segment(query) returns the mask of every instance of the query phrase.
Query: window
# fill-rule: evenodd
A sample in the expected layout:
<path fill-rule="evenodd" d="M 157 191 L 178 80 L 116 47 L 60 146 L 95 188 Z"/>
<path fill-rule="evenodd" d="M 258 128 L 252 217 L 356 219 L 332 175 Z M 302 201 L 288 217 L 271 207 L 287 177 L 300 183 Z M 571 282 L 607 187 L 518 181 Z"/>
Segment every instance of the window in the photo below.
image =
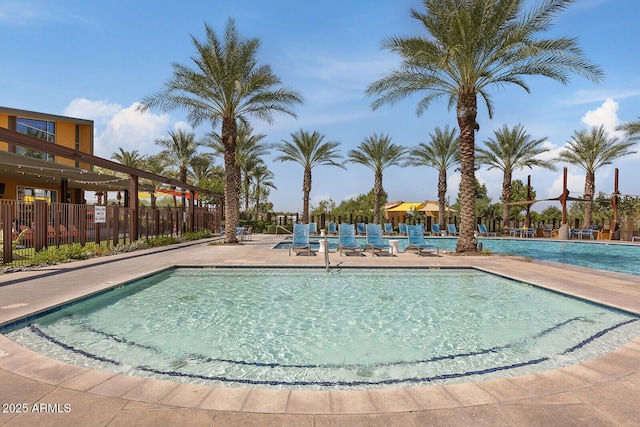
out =
<path fill-rule="evenodd" d="M 55 122 L 21 117 L 17 117 L 16 127 L 16 131 L 53 143 L 56 143 L 55 132 Z M 16 152 L 30 157 L 39 158 L 48 161 L 55 162 L 55 155 L 40 152 L 35 150 L 22 147 L 16 147 Z"/>

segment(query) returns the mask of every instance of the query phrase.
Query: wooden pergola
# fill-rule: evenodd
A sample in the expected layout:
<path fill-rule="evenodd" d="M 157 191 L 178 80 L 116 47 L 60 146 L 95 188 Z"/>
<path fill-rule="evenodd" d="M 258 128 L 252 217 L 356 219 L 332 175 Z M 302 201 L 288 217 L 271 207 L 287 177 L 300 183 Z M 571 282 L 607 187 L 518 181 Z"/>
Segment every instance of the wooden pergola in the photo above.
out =
<path fill-rule="evenodd" d="M 129 175 L 129 182 L 128 191 L 129 195 L 128 206 L 131 211 L 130 234 L 132 240 L 138 240 L 139 202 L 138 196 L 139 186 L 139 178 L 148 179 L 190 192 L 190 200 L 195 201 L 195 192 L 220 200 L 224 199 L 222 195 L 173 179 L 154 174 L 143 170 L 131 167 L 87 153 L 66 147 L 18 132 L 0 127 L 0 140 L 12 144 L 85 163 L 94 166 L 99 166 L 114 171 Z M 188 213 L 193 221 L 195 214 L 195 205 L 192 201 L 189 205 Z M 67 193 L 66 180 L 62 179 L 61 184 L 62 195 Z"/>

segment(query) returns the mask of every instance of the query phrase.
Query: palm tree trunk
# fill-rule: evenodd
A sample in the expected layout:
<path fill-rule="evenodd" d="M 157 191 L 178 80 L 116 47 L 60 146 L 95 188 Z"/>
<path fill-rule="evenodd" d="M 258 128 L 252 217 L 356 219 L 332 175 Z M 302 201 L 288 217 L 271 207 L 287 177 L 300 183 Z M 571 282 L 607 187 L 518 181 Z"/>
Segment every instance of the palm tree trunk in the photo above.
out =
<path fill-rule="evenodd" d="M 382 179 L 382 172 L 377 171 L 375 172 L 374 189 L 374 204 L 373 223 L 377 224 L 381 223 L 380 219 L 381 201 L 382 194 L 383 190 Z"/>
<path fill-rule="evenodd" d="M 477 101 L 475 93 L 464 93 L 459 95 L 457 109 L 457 118 L 460 130 L 460 156 L 461 172 L 460 195 L 460 216 L 461 220 L 459 233 L 460 233 L 456 248 L 456 252 L 473 252 L 477 250 L 477 242 L 474 235 L 475 203 L 475 138 L 477 107 Z"/>
<path fill-rule="evenodd" d="M 236 147 L 236 131 L 237 131 L 235 119 L 231 118 L 224 118 L 222 125 L 222 139 L 224 146 L 225 182 L 225 244 L 238 243 L 236 235 L 236 228 L 239 223 L 239 210 L 238 187 L 239 180 L 237 176 Z"/>
<path fill-rule="evenodd" d="M 511 200 L 512 185 L 511 183 L 512 179 L 512 175 L 511 171 L 504 171 L 503 177 L 502 190 L 502 197 L 503 209 L 502 219 L 503 229 L 507 226 L 509 219 L 510 207 L 508 204 Z"/>
<path fill-rule="evenodd" d="M 309 222 L 309 200 L 311 188 L 312 181 L 311 168 L 305 168 L 304 172 L 303 185 L 303 216 L 302 220 L 305 224 Z"/>
<path fill-rule="evenodd" d="M 584 199 L 587 199 L 584 203 L 584 209 L 583 228 L 587 228 L 591 225 L 593 205 L 593 197 L 595 190 L 595 173 L 587 171 L 585 179 L 584 194 Z"/>
<path fill-rule="evenodd" d="M 447 187 L 447 178 L 446 169 L 440 169 L 438 177 L 438 216 L 439 214 L 438 223 L 441 230 L 446 230 L 445 215 L 445 206 Z"/>
<path fill-rule="evenodd" d="M 249 209 L 249 202 L 250 190 L 249 192 L 250 186 L 250 179 L 248 175 L 245 175 L 244 180 L 244 184 L 245 212 L 245 216 Z"/>

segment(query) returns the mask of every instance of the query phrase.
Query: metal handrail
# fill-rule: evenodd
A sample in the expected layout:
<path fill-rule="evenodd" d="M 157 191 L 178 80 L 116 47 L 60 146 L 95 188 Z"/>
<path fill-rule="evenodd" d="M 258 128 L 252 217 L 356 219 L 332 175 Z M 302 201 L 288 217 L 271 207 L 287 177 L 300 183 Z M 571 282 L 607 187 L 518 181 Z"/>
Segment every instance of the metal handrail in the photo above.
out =
<path fill-rule="evenodd" d="M 292 232 L 283 227 L 279 225 L 277 225 L 276 228 L 276 237 L 278 234 L 278 229 L 282 229 L 283 230 L 289 234 L 293 234 Z"/>

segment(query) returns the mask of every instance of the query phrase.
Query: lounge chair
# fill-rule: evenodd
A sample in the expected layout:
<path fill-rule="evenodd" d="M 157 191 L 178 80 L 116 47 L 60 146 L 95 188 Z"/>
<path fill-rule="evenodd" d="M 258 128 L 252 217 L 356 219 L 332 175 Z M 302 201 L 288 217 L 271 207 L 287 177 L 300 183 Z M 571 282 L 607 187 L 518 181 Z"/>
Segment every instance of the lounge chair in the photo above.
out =
<path fill-rule="evenodd" d="M 543 224 L 541 227 L 543 235 L 543 237 L 550 238 L 553 236 L 553 229 L 551 225 L 549 224 Z"/>
<path fill-rule="evenodd" d="M 243 226 L 240 226 L 236 227 L 236 238 L 240 241 L 244 241 L 245 239 L 244 227 Z"/>
<path fill-rule="evenodd" d="M 488 232 L 488 231 L 485 224 L 478 224 L 478 234 L 481 236 L 487 236 L 485 237 L 493 236 L 497 236 L 497 233 L 495 232 Z"/>
<path fill-rule="evenodd" d="M 385 223 L 384 226 L 384 233 L 387 235 L 395 235 L 398 233 L 394 231 L 392 223 Z"/>
<path fill-rule="evenodd" d="M 289 248 L 289 256 L 291 256 L 292 251 L 298 255 L 303 252 L 307 252 L 308 255 L 311 255 L 310 241 L 309 236 L 309 224 L 295 223 L 293 227 L 293 239 L 292 243 Z"/>
<path fill-rule="evenodd" d="M 370 223 L 366 225 L 366 242 L 365 251 L 370 248 L 372 254 L 378 254 L 378 255 L 384 251 L 388 253 L 390 248 L 391 248 L 390 244 L 384 242 L 382 232 L 382 228 L 380 224 L 374 224 Z"/>
<path fill-rule="evenodd" d="M 537 231 L 537 229 L 535 228 L 530 227 L 528 228 L 523 229 L 523 236 L 526 237 L 536 237 Z"/>
<path fill-rule="evenodd" d="M 439 224 L 435 223 L 433 223 L 431 227 L 431 234 L 438 236 L 443 235 L 443 233 L 440 228 Z"/>
<path fill-rule="evenodd" d="M 404 223 L 399 223 L 399 234 L 406 235 L 407 235 L 407 225 Z"/>
<path fill-rule="evenodd" d="M 571 229 L 571 237 L 574 238 L 572 237 L 578 238 L 582 240 L 584 237 L 588 237 L 590 240 L 594 240 L 594 230 L 590 228 L 586 228 L 588 229 Z"/>
<path fill-rule="evenodd" d="M 338 248 L 337 249 L 341 257 L 343 253 L 357 253 L 362 256 L 362 249 L 361 245 L 357 243 L 356 238 L 355 228 L 353 224 L 345 223 L 341 223 L 339 226 Z"/>
<path fill-rule="evenodd" d="M 312 235 L 316 235 L 318 234 L 317 229 L 317 223 L 313 222 L 310 222 L 309 225 L 309 234 Z"/>
<path fill-rule="evenodd" d="M 427 251 L 431 252 L 435 251 L 437 257 L 439 254 L 439 248 L 434 245 L 427 244 L 424 238 L 424 231 L 423 227 L 419 225 L 411 226 L 407 226 L 408 236 L 408 245 L 405 251 L 408 249 L 416 249 L 419 257 L 423 251 Z"/>
<path fill-rule="evenodd" d="M 364 223 L 356 223 L 356 230 L 358 235 L 365 235 L 366 233 L 366 228 Z"/>
<path fill-rule="evenodd" d="M 447 227 L 448 234 L 456 236 L 457 235 L 459 235 L 459 233 L 456 228 L 455 224 L 448 224 Z"/>
<path fill-rule="evenodd" d="M 327 225 L 327 233 L 331 235 L 336 235 L 337 233 L 337 227 L 335 222 L 328 222 Z"/>

